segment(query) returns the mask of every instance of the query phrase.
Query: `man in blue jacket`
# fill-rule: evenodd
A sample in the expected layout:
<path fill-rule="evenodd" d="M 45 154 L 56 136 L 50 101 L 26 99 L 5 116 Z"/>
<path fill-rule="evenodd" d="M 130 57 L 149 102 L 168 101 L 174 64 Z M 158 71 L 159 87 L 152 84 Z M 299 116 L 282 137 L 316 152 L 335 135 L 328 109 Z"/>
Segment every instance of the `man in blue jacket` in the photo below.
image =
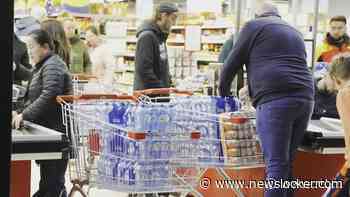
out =
<path fill-rule="evenodd" d="M 247 67 L 249 94 L 252 100 L 254 106 L 257 110 L 257 130 L 264 155 L 266 167 L 267 179 L 271 180 L 286 181 L 292 179 L 292 164 L 297 148 L 303 137 L 313 110 L 314 100 L 314 84 L 311 72 L 307 69 L 306 52 L 303 37 L 297 30 L 282 20 L 276 7 L 269 3 L 262 3 L 258 8 L 256 12 L 256 19 L 249 21 L 242 29 L 235 45 L 228 58 L 225 62 L 221 74 L 219 91 L 222 96 L 230 96 L 230 85 L 238 70 L 244 65 Z M 289 189 L 274 188 L 270 188 L 265 190 L 265 196 L 270 197 L 278 197 L 293 196 L 293 191 Z"/>

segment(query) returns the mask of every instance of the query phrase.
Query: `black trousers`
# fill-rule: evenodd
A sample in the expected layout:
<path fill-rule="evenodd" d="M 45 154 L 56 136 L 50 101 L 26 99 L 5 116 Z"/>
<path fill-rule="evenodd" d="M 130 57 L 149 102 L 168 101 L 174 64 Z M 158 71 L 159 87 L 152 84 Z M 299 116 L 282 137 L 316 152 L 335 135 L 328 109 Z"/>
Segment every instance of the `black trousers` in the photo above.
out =
<path fill-rule="evenodd" d="M 62 160 L 47 160 L 37 161 L 38 164 L 40 164 L 40 177 L 39 190 L 32 196 L 35 197 L 67 197 L 67 194 L 65 186 L 65 175 L 68 163 L 68 159 L 64 159 Z"/>

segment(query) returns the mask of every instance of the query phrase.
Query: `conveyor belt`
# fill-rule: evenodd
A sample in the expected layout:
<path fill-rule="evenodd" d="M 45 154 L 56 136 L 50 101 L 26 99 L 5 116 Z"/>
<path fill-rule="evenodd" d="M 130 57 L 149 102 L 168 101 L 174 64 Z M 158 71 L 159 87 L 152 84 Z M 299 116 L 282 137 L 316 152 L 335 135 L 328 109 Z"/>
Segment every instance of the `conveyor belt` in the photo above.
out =
<path fill-rule="evenodd" d="M 24 121 L 24 127 L 19 130 L 12 130 L 12 160 L 36 160 L 57 159 L 61 159 L 67 157 L 70 150 L 69 147 L 69 142 L 66 136 L 61 133 L 41 126 L 30 122 Z"/>
<path fill-rule="evenodd" d="M 345 147 L 344 137 L 344 133 L 341 124 L 340 120 L 336 119 L 326 118 L 322 118 L 319 120 L 311 120 L 307 129 L 304 139 L 302 143 L 302 146 L 307 147 L 311 149 L 328 148 L 341 148 Z"/>

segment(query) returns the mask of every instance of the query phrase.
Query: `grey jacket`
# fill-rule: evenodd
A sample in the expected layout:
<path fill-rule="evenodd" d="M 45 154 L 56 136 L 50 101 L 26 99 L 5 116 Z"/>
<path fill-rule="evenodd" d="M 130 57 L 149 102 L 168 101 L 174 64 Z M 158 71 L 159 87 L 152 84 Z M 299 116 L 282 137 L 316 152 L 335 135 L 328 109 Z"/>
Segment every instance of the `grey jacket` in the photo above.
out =
<path fill-rule="evenodd" d="M 137 44 L 136 50 L 135 69 L 134 86 L 134 90 L 141 90 L 155 88 L 170 88 L 170 78 L 168 60 L 167 50 L 166 45 L 167 34 L 163 33 L 157 25 L 151 22 L 145 22 L 140 28 L 137 34 L 138 39 Z"/>
<path fill-rule="evenodd" d="M 64 127 L 62 123 L 61 107 L 56 101 L 56 96 L 61 95 L 66 95 L 72 93 L 72 85 L 71 76 L 68 70 L 66 65 L 63 61 L 58 55 L 50 54 L 34 67 L 33 75 L 28 86 L 27 92 L 25 98 L 25 105 L 24 109 L 22 113 L 24 119 L 43 126 L 49 128 L 59 131 L 64 132 Z"/>

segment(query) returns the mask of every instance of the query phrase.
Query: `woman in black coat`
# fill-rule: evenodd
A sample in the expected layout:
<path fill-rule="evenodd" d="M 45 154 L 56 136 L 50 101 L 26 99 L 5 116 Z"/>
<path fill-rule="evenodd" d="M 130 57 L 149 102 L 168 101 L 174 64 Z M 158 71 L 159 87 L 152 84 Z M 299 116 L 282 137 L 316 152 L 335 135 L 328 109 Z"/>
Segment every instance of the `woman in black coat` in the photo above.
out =
<path fill-rule="evenodd" d="M 56 101 L 56 96 L 61 95 L 71 94 L 72 90 L 72 85 L 71 76 L 64 61 L 57 55 L 53 53 L 54 46 L 51 38 L 47 32 L 43 30 L 36 30 L 30 33 L 28 43 L 29 55 L 34 65 L 32 77 L 29 84 L 25 98 L 25 106 L 21 113 L 14 115 L 12 124 L 14 128 L 18 129 L 22 120 L 26 120 L 60 132 L 66 132 L 62 121 L 61 110 L 60 106 Z M 41 178 L 38 192 L 33 197 L 65 197 L 67 196 L 65 188 L 65 174 L 68 161 L 66 158 L 61 160 L 47 160 L 39 162 Z"/>

